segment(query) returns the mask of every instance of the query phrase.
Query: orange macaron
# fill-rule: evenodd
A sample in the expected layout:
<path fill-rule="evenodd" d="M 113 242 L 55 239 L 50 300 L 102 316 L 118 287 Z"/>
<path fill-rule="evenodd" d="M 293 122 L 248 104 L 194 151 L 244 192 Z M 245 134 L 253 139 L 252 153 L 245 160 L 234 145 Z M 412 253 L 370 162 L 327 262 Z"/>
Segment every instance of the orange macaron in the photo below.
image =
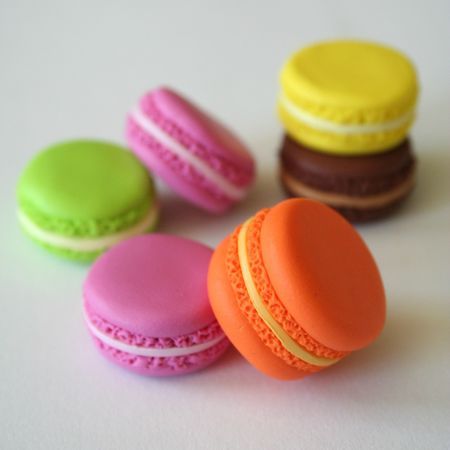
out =
<path fill-rule="evenodd" d="M 236 348 L 256 368 L 270 376 L 280 379 L 297 379 L 331 366 L 352 352 L 367 346 L 381 333 L 385 319 L 385 296 L 382 281 L 374 259 L 360 236 L 348 222 L 330 208 L 316 201 L 301 199 L 285 200 L 270 209 L 261 210 L 239 227 L 217 247 L 210 264 L 208 278 L 208 291 L 213 310 L 222 328 Z"/>

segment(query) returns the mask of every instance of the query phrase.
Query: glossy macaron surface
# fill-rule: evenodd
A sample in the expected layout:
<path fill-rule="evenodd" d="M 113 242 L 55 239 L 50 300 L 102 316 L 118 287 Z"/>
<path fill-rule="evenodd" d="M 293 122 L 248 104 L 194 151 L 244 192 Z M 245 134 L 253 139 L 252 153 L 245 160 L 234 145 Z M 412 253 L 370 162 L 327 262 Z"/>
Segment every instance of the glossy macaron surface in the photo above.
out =
<path fill-rule="evenodd" d="M 188 353 L 189 347 L 218 339 L 223 336 L 210 307 L 206 284 L 207 269 L 212 252 L 208 247 L 193 241 L 169 235 L 155 234 L 135 237 L 116 246 L 96 261 L 88 275 L 84 285 L 84 305 L 87 323 L 100 350 L 111 360 L 133 371 L 149 375 L 173 375 L 197 370 L 217 359 L 227 346 L 226 338 L 220 339 L 214 347 L 194 355 Z M 159 357 L 145 355 L 153 349 L 165 350 L 178 347 L 182 348 L 183 356 Z M 129 352 L 122 344 L 134 346 Z M 121 331 L 109 333 L 109 328 Z M 106 335 L 107 340 L 101 340 Z"/>

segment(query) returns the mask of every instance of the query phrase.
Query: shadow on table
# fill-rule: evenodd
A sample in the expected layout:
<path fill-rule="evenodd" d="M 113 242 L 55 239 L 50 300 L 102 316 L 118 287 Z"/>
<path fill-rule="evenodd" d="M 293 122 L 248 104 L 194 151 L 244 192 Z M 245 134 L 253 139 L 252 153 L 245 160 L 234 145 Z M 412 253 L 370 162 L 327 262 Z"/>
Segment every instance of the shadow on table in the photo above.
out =
<path fill-rule="evenodd" d="M 378 371 L 382 372 L 387 371 L 396 366 L 405 372 L 417 366 L 418 360 L 435 345 L 443 344 L 445 338 L 438 335 L 449 327 L 449 319 L 437 310 L 428 310 L 426 314 L 412 310 L 393 310 L 388 315 L 385 328 L 377 341 L 365 349 L 353 353 L 335 366 L 316 375 L 320 382 L 326 382 L 329 377 L 342 377 L 358 375 L 363 377 L 372 375 Z"/>
<path fill-rule="evenodd" d="M 231 389 L 244 386 L 251 389 L 257 389 L 258 384 L 267 389 L 282 392 L 286 390 L 290 392 L 296 391 L 310 394 L 323 392 L 338 396 L 340 392 L 352 392 L 354 382 L 360 385 L 363 380 L 368 380 L 366 385 L 373 385 L 375 389 L 384 390 L 379 381 L 389 379 L 389 373 L 397 372 L 394 378 L 398 381 L 398 371 L 403 372 L 406 380 L 412 370 L 420 366 L 420 359 L 424 358 L 423 364 L 427 365 L 429 360 L 425 357 L 432 347 L 438 345 L 445 345 L 446 336 L 440 336 L 448 329 L 449 319 L 437 310 L 430 310 L 425 314 L 421 314 L 412 310 L 407 312 L 397 309 L 390 312 L 385 328 L 378 340 L 367 348 L 353 353 L 334 366 L 316 374 L 306 377 L 302 380 L 289 382 L 282 382 L 269 378 L 250 367 L 243 357 L 234 349 L 230 349 L 226 354 L 207 371 L 212 375 L 226 371 L 228 375 L 225 380 L 220 380 L 227 385 L 221 388 Z"/>

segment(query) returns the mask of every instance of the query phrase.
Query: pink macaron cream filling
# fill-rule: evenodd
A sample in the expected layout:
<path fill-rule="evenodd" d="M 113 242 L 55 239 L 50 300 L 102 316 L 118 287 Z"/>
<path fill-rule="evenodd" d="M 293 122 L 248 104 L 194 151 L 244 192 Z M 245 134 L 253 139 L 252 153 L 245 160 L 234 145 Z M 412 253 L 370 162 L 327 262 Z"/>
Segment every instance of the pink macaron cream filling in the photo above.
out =
<path fill-rule="evenodd" d="M 123 242 L 106 253 L 93 265 L 84 285 L 84 311 L 87 327 L 96 345 L 104 356 L 117 364 L 137 373 L 156 376 L 168 376 L 196 371 L 212 363 L 225 351 L 229 344 L 210 308 L 206 290 L 206 275 L 211 253 L 209 248 L 201 244 L 178 237 L 154 234 L 136 237 Z"/>
<path fill-rule="evenodd" d="M 232 133 L 198 107 L 177 93 L 167 88 L 158 88 L 146 94 L 129 114 L 127 119 L 126 136 L 130 146 L 141 160 L 157 173 L 175 190 L 198 205 L 214 212 L 221 212 L 244 197 L 254 177 L 254 161 L 244 144 Z"/>

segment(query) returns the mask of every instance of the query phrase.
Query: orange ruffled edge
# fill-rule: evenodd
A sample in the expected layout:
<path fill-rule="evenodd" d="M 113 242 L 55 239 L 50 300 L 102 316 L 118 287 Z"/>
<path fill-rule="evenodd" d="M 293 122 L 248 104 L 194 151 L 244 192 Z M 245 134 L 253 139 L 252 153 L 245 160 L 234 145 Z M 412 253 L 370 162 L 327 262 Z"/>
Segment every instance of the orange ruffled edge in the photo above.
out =
<path fill-rule="evenodd" d="M 248 226 L 247 235 L 247 249 L 251 275 L 254 283 L 267 309 L 275 320 L 280 324 L 286 333 L 297 343 L 310 353 L 320 357 L 335 359 L 340 359 L 349 353 L 331 349 L 321 344 L 311 337 L 294 319 L 278 297 L 270 281 L 268 274 L 264 267 L 260 242 L 262 224 L 270 209 L 263 209 L 255 215 Z M 288 351 L 257 313 L 248 294 L 243 277 L 238 255 L 238 236 L 242 226 L 239 226 L 230 237 L 226 257 L 227 274 L 239 308 L 261 340 L 274 354 L 290 366 L 307 373 L 317 372 L 323 368 L 306 362 L 296 357 Z"/>

